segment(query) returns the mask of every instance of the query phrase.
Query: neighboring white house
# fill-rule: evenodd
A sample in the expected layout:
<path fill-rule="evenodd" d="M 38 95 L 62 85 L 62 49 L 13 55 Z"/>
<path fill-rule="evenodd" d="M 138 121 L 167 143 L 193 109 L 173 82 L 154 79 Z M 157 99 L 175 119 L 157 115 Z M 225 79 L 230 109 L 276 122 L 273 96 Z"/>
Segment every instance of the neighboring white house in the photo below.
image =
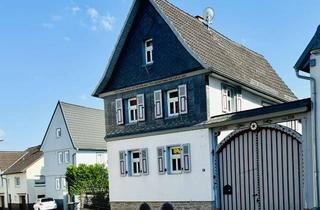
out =
<path fill-rule="evenodd" d="M 4 171 L 7 169 L 23 155 L 23 152 L 4 151 L 1 151 L 0 154 L 0 196 L 0 208 L 1 210 L 5 210 L 7 207 L 7 198 L 6 193 L 7 195 L 6 179 L 2 176 Z"/>
<path fill-rule="evenodd" d="M 105 133 L 104 120 L 104 112 L 101 110 L 70 104 L 63 102 L 58 102 L 50 122 L 42 143 L 41 149 L 44 153 L 44 164 L 45 162 L 44 174 L 46 178 L 46 196 L 54 198 L 57 202 L 60 209 L 67 209 L 67 205 L 71 198 L 68 195 L 67 184 L 65 178 L 66 170 L 69 165 L 89 164 L 93 164 L 97 163 L 107 165 L 107 150 L 106 143 L 104 140 Z"/>
<path fill-rule="evenodd" d="M 9 168 L 5 170 L 2 177 L 7 181 L 5 195 L 8 196 L 8 200 L 5 201 L 8 208 L 12 210 L 23 210 L 32 209 L 34 204 L 38 198 L 45 197 L 45 179 L 43 175 L 44 162 L 43 158 L 43 154 L 40 150 L 40 146 L 36 146 L 27 149 L 20 158 L 13 163 Z"/>
<path fill-rule="evenodd" d="M 248 205 L 257 201 L 265 202 L 263 193 L 260 200 L 252 197 L 260 191 L 250 191 L 259 179 L 252 174 L 255 169 L 252 165 L 254 149 L 241 138 L 241 163 L 234 163 L 235 150 L 240 154 L 240 147 L 230 152 L 230 145 L 227 153 L 222 147 L 224 141 L 232 138 L 225 138 L 231 131 L 248 125 L 236 120 L 243 116 L 255 121 L 257 116 L 266 116 L 269 111 L 276 113 L 278 109 L 284 112 L 309 103 L 311 101 L 294 102 L 297 98 L 263 56 L 231 40 L 208 26 L 204 20 L 199 17 L 194 17 L 173 5 L 169 0 L 135 0 L 131 9 L 105 72 L 93 95 L 104 100 L 106 120 L 106 139 L 108 143 L 110 194 L 111 209 L 115 210 L 126 209 L 138 209 L 143 202 L 147 202 L 152 208 L 157 209 L 169 201 L 176 209 L 249 209 Z M 233 208 L 230 194 L 235 195 L 236 193 L 249 195 L 242 199 L 243 207 Z M 233 178 L 246 176 L 237 187 L 224 170 L 237 173 Z M 291 121 L 288 125 L 295 127 L 297 117 L 283 117 L 281 122 Z M 219 174 L 219 164 L 218 143 L 227 157 L 221 158 L 220 171 L 225 173 Z M 285 194 L 283 198 L 289 200 L 290 204 L 294 203 L 293 198 L 299 195 Z M 287 135 L 283 126 L 274 125 L 274 129 Z M 235 120 L 235 126 L 223 125 L 229 120 Z M 272 118 L 264 120 L 262 125 L 275 122 Z M 254 138 L 263 138 L 255 133 L 250 135 L 250 142 Z M 230 170 L 230 162 L 237 166 L 239 170 Z M 227 208 L 219 203 L 229 199 Z M 258 152 L 266 145 L 257 144 Z M 264 132 L 270 128 L 261 127 L 259 131 Z M 257 129 L 254 123 L 251 129 Z M 247 132 L 244 138 L 249 138 Z M 254 109 L 254 113 L 247 111 Z M 216 124 L 220 118 L 224 119 Z"/>

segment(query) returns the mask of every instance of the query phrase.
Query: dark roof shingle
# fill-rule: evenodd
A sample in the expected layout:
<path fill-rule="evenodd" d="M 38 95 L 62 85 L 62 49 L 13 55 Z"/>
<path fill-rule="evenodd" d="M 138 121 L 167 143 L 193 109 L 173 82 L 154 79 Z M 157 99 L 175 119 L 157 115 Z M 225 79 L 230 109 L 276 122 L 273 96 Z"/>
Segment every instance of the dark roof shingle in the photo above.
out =
<path fill-rule="evenodd" d="M 0 151 L 0 171 L 4 171 L 5 170 L 9 167 L 16 161 L 20 158 L 23 153 L 24 152 L 18 151 L 19 152 L 7 151 Z"/>
<path fill-rule="evenodd" d="M 102 110 L 85 107 L 67 103 L 63 102 L 59 102 L 71 137 L 72 142 L 77 149 L 89 149 L 102 150 L 106 150 L 106 141 L 104 140 L 105 134 L 105 128 L 104 111 Z"/>
<path fill-rule="evenodd" d="M 208 29 L 202 22 L 173 5 L 165 0 L 150 0 L 154 1 L 163 14 L 167 17 L 170 22 L 187 45 L 212 71 L 220 75 L 231 79 L 284 101 L 291 101 L 297 99 L 293 92 L 291 91 L 263 56 L 229 39 L 211 28 Z"/>

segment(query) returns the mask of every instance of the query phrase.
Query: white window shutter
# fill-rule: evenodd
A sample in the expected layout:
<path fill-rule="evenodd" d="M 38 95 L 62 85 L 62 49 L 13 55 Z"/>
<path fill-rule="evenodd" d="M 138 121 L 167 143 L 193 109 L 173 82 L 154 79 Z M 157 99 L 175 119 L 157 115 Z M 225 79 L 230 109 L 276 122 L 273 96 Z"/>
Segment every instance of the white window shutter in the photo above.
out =
<path fill-rule="evenodd" d="M 191 159 L 190 144 L 183 144 L 182 147 L 182 162 L 183 170 L 186 174 L 187 173 L 191 172 Z"/>
<path fill-rule="evenodd" d="M 155 119 L 158 119 L 163 118 L 163 108 L 162 95 L 162 91 L 160 90 L 156 90 L 158 91 L 154 91 L 154 105 L 155 115 Z"/>
<path fill-rule="evenodd" d="M 227 111 L 228 113 L 228 99 L 227 90 L 224 88 L 222 88 L 222 111 L 226 113 Z"/>
<path fill-rule="evenodd" d="M 237 93 L 237 105 L 236 103 L 237 107 L 237 112 L 242 111 L 242 94 L 241 93 Z"/>
<path fill-rule="evenodd" d="M 164 174 L 166 173 L 165 166 L 165 148 L 163 147 L 159 147 L 157 148 L 158 164 L 158 170 L 159 174 Z"/>
<path fill-rule="evenodd" d="M 121 125 L 124 124 L 123 113 L 123 102 L 122 98 L 118 98 L 120 99 L 116 99 L 115 103 L 116 117 L 117 125 Z"/>
<path fill-rule="evenodd" d="M 145 121 L 145 105 L 144 94 L 140 94 L 138 95 L 137 96 L 137 101 L 138 121 Z"/>
<path fill-rule="evenodd" d="M 188 102 L 187 93 L 187 86 L 185 83 L 184 85 L 180 85 L 178 88 L 179 94 L 179 105 L 180 111 L 179 109 L 180 114 L 187 114 L 188 112 L 188 105 L 187 100 Z"/>
<path fill-rule="evenodd" d="M 125 176 L 127 175 L 126 158 L 126 154 L 125 151 L 120 151 L 119 154 L 120 170 L 120 175 L 124 177 Z"/>
<path fill-rule="evenodd" d="M 148 175 L 149 173 L 148 157 L 148 149 L 146 148 L 142 149 L 141 150 L 141 162 L 140 160 L 141 164 L 140 163 L 141 167 L 141 171 L 143 172 L 140 172 L 144 175 Z"/>

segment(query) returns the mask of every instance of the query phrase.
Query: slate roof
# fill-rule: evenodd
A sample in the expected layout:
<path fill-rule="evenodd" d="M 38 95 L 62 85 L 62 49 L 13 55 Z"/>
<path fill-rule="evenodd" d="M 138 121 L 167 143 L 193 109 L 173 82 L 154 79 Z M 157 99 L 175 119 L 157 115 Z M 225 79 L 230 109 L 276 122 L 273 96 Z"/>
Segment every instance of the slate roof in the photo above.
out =
<path fill-rule="evenodd" d="M 79 149 L 96 150 L 106 150 L 106 143 L 104 139 L 105 135 L 105 126 L 104 111 L 102 110 L 80 106 L 63 102 L 59 102 L 66 123 L 70 136 L 75 148 Z"/>
<path fill-rule="evenodd" d="M 194 17 L 181 10 L 165 0 L 154 0 L 162 12 L 169 20 L 182 38 L 195 54 L 199 56 L 202 61 L 209 66 L 212 71 L 220 75 L 236 81 L 273 96 L 286 101 L 291 101 L 296 99 L 296 97 L 263 56 L 229 39 L 211 28 L 208 29 L 205 25 Z"/>
<path fill-rule="evenodd" d="M 42 157 L 43 157 L 43 153 L 44 152 L 40 151 L 40 146 L 37 146 L 29 148 L 25 151 L 24 151 L 22 156 L 12 165 L 4 172 L 5 175 L 12 174 L 21 173 L 25 172 L 25 170 Z"/>
<path fill-rule="evenodd" d="M 296 70 L 300 70 L 308 73 L 310 72 L 310 68 L 309 64 L 310 58 L 310 52 L 314 50 L 320 49 L 320 25 L 319 25 L 316 32 L 311 40 L 302 54 L 299 58 L 297 62 L 294 67 Z"/>
<path fill-rule="evenodd" d="M 20 158 L 23 153 L 22 151 L 16 151 L 18 152 L 10 151 L 0 151 L 0 171 L 4 171 L 5 170 L 10 166 L 19 158 Z"/>
<path fill-rule="evenodd" d="M 196 18 L 188 14 L 165 0 L 149 0 L 175 33 L 177 37 L 187 49 L 204 67 L 221 76 L 234 81 L 240 84 L 257 90 L 285 102 L 297 99 L 293 92 L 287 86 L 263 56 L 246 48 L 235 42 L 227 38 L 213 29 L 206 26 Z M 124 40 L 128 33 L 128 29 L 124 28 L 117 45 L 113 53 L 106 71 L 95 91 L 92 95 L 97 96 L 102 93 L 104 87 L 109 80 L 115 65 L 115 61 L 119 55 L 119 52 L 124 45 Z M 129 14 L 125 27 L 131 27 L 134 14 Z M 142 1 L 136 0 L 130 13 L 134 13 L 138 11 L 136 8 Z"/>

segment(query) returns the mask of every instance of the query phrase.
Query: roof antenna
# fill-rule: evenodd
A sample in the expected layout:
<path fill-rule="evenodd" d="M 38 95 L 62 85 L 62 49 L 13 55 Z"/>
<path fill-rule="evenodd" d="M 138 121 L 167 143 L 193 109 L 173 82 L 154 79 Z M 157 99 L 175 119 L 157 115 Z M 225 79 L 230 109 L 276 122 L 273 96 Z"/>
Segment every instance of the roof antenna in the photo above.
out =
<path fill-rule="evenodd" d="M 203 14 L 203 18 L 208 29 L 209 29 L 209 24 L 210 26 L 213 22 L 214 17 L 215 13 L 213 9 L 211 7 L 207 7 L 204 11 Z"/>

